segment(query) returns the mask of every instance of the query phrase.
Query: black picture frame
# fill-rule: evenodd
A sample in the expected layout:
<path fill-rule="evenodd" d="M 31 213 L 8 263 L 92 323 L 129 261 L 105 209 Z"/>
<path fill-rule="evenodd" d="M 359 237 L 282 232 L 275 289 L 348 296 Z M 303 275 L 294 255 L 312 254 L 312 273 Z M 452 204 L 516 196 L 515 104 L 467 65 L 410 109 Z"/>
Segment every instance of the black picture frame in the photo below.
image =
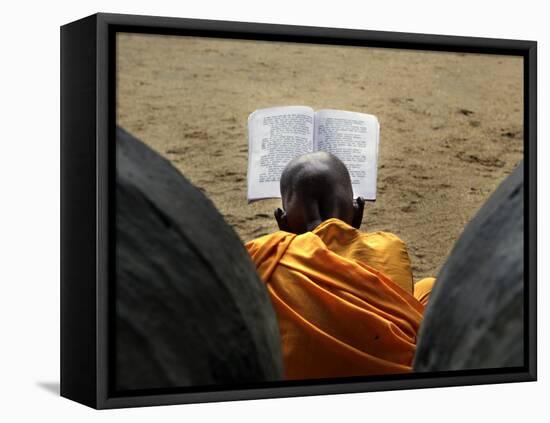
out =
<path fill-rule="evenodd" d="M 98 13 L 61 27 L 61 395 L 94 408 L 109 408 L 342 393 L 529 381 L 536 380 L 536 229 L 537 43 L 528 41 L 308 27 Z M 520 368 L 494 369 L 377 377 L 355 380 L 302 383 L 285 382 L 238 388 L 224 387 L 206 390 L 195 390 L 140 392 L 130 395 L 113 395 L 109 385 L 109 346 L 112 341 L 109 336 L 109 282 L 113 260 L 111 240 L 113 213 L 112 181 L 114 170 L 113 150 L 116 126 L 115 103 L 115 36 L 117 32 L 202 36 L 224 38 L 380 47 L 421 50 L 515 55 L 524 57 L 524 97 L 525 269 L 525 365 Z"/>

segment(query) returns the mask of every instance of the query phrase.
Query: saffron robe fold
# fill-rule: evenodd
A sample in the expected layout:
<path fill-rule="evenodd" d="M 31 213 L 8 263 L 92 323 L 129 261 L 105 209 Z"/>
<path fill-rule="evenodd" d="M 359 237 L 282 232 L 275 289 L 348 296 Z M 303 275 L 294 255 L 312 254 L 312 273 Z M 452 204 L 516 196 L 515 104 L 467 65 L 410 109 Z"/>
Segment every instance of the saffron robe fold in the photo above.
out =
<path fill-rule="evenodd" d="M 304 379 L 375 375 L 410 372 L 415 349 L 416 337 L 425 307 L 414 295 L 411 267 L 405 244 L 397 236 L 386 232 L 364 233 L 337 219 L 329 219 L 310 232 L 298 235 L 281 231 L 250 241 L 246 246 L 268 291 L 278 317 L 286 379 Z M 430 278 L 422 283 L 423 303 L 427 301 L 434 279 Z"/>

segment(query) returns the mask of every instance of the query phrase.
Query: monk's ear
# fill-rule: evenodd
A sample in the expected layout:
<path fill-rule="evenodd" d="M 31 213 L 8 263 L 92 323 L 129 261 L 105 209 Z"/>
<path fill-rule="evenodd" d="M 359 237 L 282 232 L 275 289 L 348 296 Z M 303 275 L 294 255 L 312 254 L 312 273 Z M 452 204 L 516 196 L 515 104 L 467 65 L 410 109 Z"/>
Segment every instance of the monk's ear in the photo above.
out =
<path fill-rule="evenodd" d="M 281 209 L 282 208 L 277 208 L 274 213 L 275 218 L 277 222 L 279 229 L 283 231 L 290 232 L 290 228 L 289 228 L 287 216 L 286 212 Z"/>
<path fill-rule="evenodd" d="M 363 217 L 365 200 L 361 197 L 357 197 L 357 198 L 353 200 L 353 213 L 352 226 L 357 229 L 360 229 Z"/>

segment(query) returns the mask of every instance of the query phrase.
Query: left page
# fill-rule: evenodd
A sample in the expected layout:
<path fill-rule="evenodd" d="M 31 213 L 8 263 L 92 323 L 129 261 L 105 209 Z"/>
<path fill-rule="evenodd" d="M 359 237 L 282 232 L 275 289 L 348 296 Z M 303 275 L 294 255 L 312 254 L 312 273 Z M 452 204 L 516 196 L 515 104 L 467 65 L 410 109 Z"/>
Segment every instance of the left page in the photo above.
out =
<path fill-rule="evenodd" d="M 303 106 L 288 106 L 255 110 L 248 118 L 248 128 L 249 156 L 247 180 L 248 184 L 248 201 L 270 198 L 280 198 L 280 190 L 279 183 L 281 174 L 286 164 L 296 156 L 313 151 L 314 110 L 309 107 Z"/>

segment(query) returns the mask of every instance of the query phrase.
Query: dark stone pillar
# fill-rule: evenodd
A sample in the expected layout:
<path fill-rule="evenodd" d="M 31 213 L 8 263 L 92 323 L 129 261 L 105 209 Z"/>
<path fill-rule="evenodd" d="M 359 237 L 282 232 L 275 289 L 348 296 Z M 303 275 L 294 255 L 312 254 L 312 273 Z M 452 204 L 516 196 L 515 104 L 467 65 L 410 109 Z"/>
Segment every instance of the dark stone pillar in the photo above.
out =
<path fill-rule="evenodd" d="M 524 205 L 523 162 L 498 188 L 469 224 L 456 244 L 441 271 L 430 299 L 421 328 L 414 365 L 414 372 L 464 369 L 479 369 L 524 366 L 524 254 Z"/>
<path fill-rule="evenodd" d="M 244 383 L 280 379 L 282 372 L 280 341 L 276 317 L 267 294 L 243 245 L 231 227 L 227 225 L 212 203 L 166 160 L 122 129 L 118 129 L 116 151 L 116 276 L 114 293 L 116 298 L 114 338 L 116 351 L 115 387 L 120 390 L 180 387 L 202 385 Z"/>

